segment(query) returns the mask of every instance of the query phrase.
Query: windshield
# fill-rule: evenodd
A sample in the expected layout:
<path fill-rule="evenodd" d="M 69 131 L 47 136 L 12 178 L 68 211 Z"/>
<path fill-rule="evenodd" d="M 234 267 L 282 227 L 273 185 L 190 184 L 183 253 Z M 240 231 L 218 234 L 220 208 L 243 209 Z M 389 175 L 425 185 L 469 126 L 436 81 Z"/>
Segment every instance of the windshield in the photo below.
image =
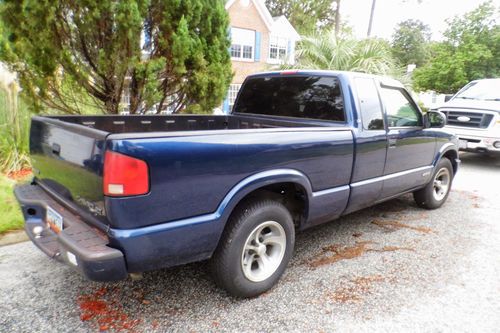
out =
<path fill-rule="evenodd" d="M 500 79 L 496 80 L 484 80 L 471 83 L 465 87 L 459 92 L 455 98 L 469 99 L 480 100 L 485 100 L 500 101 Z"/>

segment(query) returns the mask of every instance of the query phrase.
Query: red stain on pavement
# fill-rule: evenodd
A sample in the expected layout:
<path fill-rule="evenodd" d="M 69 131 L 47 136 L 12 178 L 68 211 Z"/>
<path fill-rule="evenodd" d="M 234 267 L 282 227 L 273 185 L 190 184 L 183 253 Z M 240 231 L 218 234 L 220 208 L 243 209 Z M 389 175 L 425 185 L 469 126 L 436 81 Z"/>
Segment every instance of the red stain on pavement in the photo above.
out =
<path fill-rule="evenodd" d="M 124 313 L 122 307 L 115 301 L 108 301 L 105 297 L 108 293 L 107 289 L 103 287 L 91 294 L 79 296 L 77 301 L 81 311 L 80 319 L 83 321 L 92 321 L 98 327 L 100 331 L 107 331 L 111 330 L 116 331 L 133 331 L 141 321 L 138 319 L 130 319 L 127 314 Z"/>

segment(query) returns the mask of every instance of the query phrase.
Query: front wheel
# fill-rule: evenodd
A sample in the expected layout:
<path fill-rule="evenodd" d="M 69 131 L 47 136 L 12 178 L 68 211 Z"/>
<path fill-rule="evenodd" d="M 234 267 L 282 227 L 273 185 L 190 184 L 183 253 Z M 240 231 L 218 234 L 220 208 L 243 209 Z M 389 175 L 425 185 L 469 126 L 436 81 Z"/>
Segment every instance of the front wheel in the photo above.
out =
<path fill-rule="evenodd" d="M 438 163 L 435 169 L 432 180 L 423 188 L 413 193 L 414 199 L 418 206 L 428 209 L 435 209 L 440 207 L 443 205 L 447 198 L 451 189 L 453 178 L 453 168 L 449 159 L 443 158 Z"/>
<path fill-rule="evenodd" d="M 234 296 L 241 297 L 254 297 L 270 289 L 279 279 L 283 273 L 292 255 L 295 237 L 293 220 L 287 208 L 279 202 L 270 200 L 260 200 L 246 203 L 239 207 L 234 213 L 229 221 L 220 243 L 211 260 L 212 270 L 217 284 L 225 289 Z"/>

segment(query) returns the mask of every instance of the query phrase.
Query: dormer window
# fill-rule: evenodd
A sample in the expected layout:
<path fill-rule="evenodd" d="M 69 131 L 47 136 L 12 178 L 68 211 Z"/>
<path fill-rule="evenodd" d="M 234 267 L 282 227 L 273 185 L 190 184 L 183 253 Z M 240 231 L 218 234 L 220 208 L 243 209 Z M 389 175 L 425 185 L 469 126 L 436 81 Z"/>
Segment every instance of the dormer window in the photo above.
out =
<path fill-rule="evenodd" d="M 269 59 L 273 61 L 274 62 L 285 62 L 286 59 L 288 55 L 288 46 L 289 42 L 288 39 L 276 36 L 271 35 L 270 38 Z"/>

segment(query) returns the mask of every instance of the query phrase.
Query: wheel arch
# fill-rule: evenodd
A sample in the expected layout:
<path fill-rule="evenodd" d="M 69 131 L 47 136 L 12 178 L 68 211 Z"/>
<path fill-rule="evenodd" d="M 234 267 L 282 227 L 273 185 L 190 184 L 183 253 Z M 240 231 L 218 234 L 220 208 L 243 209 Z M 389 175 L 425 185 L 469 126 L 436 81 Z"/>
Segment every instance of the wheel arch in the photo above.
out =
<path fill-rule="evenodd" d="M 310 199 L 312 196 L 312 187 L 310 182 L 306 175 L 301 172 L 294 169 L 279 169 L 275 170 L 269 170 L 255 174 L 246 178 L 233 187 L 223 200 L 218 209 L 224 224 L 226 224 L 230 216 L 239 205 L 250 199 L 258 197 L 272 199 L 282 202 L 288 208 L 294 219 L 294 224 L 299 225 L 307 220 L 308 216 Z"/>
<path fill-rule="evenodd" d="M 453 169 L 453 176 L 457 173 L 460 161 L 459 158 L 458 152 L 455 145 L 453 143 L 449 143 L 447 144 L 442 146 L 435 158 L 433 162 L 434 167 L 436 166 L 439 161 L 443 158 L 445 158 L 449 159 L 452 165 Z"/>

